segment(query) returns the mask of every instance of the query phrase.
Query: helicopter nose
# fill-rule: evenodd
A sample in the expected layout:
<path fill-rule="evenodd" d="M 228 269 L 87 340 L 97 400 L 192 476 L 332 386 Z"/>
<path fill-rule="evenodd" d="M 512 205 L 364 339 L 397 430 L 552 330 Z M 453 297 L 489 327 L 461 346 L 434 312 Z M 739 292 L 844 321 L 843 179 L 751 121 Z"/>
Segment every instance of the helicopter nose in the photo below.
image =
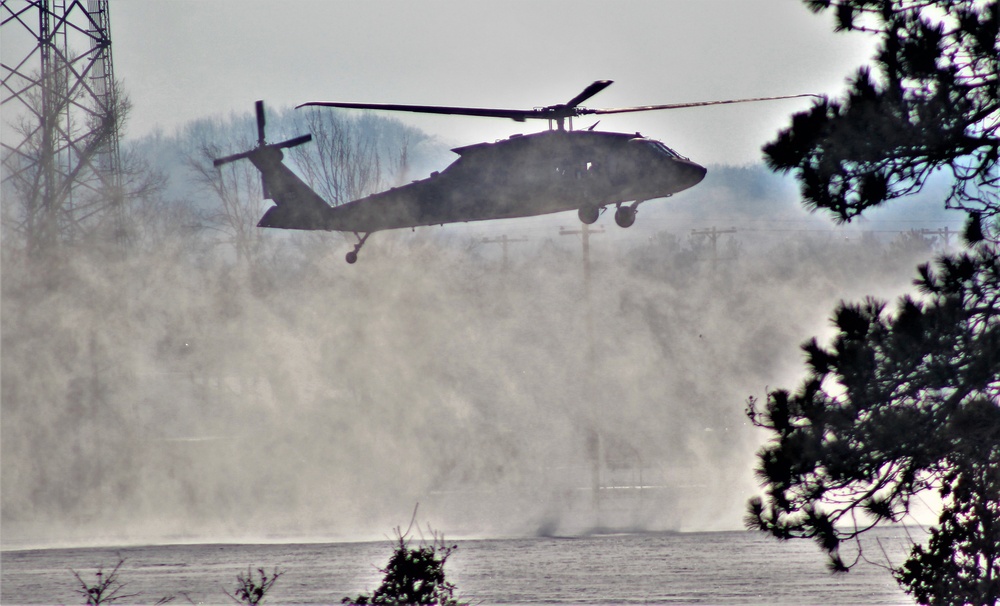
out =
<path fill-rule="evenodd" d="M 684 188 L 689 188 L 701 182 L 707 173 L 707 168 L 689 160 L 684 160 L 679 162 L 679 166 L 681 175 L 681 180 Z"/>

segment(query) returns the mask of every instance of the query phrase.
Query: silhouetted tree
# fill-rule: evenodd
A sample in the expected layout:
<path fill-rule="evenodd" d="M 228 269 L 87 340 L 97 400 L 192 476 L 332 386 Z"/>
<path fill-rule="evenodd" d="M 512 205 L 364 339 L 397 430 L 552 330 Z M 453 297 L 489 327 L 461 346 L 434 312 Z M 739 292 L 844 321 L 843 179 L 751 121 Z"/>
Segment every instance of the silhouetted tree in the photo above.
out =
<path fill-rule="evenodd" d="M 299 131 L 312 133 L 314 139 L 310 144 L 289 149 L 289 153 L 308 184 L 330 204 L 336 206 L 364 196 L 386 187 L 405 173 L 409 131 L 399 122 L 390 134 L 376 122 L 363 123 L 358 120 L 346 118 L 335 111 L 312 109 L 292 116 Z M 400 148 L 389 153 L 385 148 L 389 140 L 398 138 Z"/>
<path fill-rule="evenodd" d="M 875 58 L 876 73 L 864 66 L 851 81 L 846 100 L 820 100 L 808 111 L 794 115 L 791 126 L 765 147 L 766 160 L 773 170 L 796 171 L 808 207 L 830 210 L 838 219 L 847 221 L 886 201 L 919 191 L 933 172 L 947 168 L 954 176 L 954 186 L 946 201 L 947 206 L 992 215 L 999 213 L 997 160 L 1000 150 L 1000 9 L 995 1 L 963 0 L 805 0 L 812 10 L 834 9 L 838 30 L 871 32 L 881 39 Z"/>
<path fill-rule="evenodd" d="M 1000 148 L 1000 10 L 996 1 L 806 0 L 812 10 L 835 9 L 838 30 L 865 30 L 880 37 L 875 75 L 866 67 L 854 78 L 845 102 L 821 100 L 810 111 L 794 115 L 792 125 L 764 149 L 772 169 L 796 171 L 807 207 L 828 210 L 845 222 L 873 207 L 922 189 L 932 171 L 949 168 L 955 182 L 944 204 L 970 212 L 966 236 L 970 252 L 940 257 L 935 268 L 921 265 L 917 285 L 923 296 L 903 298 L 893 313 L 873 298 L 861 304 L 840 304 L 833 317 L 837 335 L 829 348 L 812 341 L 805 345 L 809 374 L 796 393 L 780 390 L 769 393 L 764 407 L 751 398 L 747 411 L 753 423 L 773 433 L 772 441 L 760 451 L 758 471 L 767 495 L 751 500 L 747 525 L 783 538 L 813 538 L 829 553 L 833 570 L 849 570 L 838 547 L 882 522 L 904 520 L 917 493 L 933 489 L 941 498 L 940 517 L 925 546 L 915 545 L 908 560 L 892 570 L 898 582 L 921 603 L 995 604 L 1000 598 L 1000 263 L 996 243 L 989 240 L 990 222 L 1000 215 L 998 160 Z"/>
<path fill-rule="evenodd" d="M 939 261 L 937 271 L 925 265 L 917 282 L 926 300 L 904 297 L 895 313 L 888 313 L 885 304 L 870 298 L 861 304 L 842 304 L 833 315 L 838 334 L 829 348 L 812 341 L 804 346 L 810 373 L 797 392 L 773 391 L 763 408 L 751 399 L 748 412 L 753 423 L 774 433 L 774 439 L 760 453 L 759 473 L 767 487 L 766 500 L 752 499 L 748 524 L 782 538 L 814 538 L 830 555 L 833 570 L 844 571 L 854 564 L 842 561 L 838 547 L 879 523 L 903 521 L 916 494 L 929 489 L 937 490 L 944 504 L 938 527 L 932 530 L 928 548 L 916 547 L 906 563 L 894 570 L 898 580 L 923 603 L 994 603 L 1000 596 L 1000 309 L 1000 258 L 994 248 L 982 247 L 975 252 Z"/>

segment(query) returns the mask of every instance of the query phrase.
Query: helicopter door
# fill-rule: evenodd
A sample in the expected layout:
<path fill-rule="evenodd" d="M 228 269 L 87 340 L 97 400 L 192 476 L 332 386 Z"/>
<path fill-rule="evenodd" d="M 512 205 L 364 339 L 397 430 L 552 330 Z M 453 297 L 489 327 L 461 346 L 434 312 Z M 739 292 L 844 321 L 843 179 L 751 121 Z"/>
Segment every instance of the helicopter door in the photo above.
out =
<path fill-rule="evenodd" d="M 631 169 L 633 165 L 631 154 L 625 153 L 612 153 L 607 156 L 605 164 L 605 169 L 602 176 L 605 178 L 605 182 L 612 188 L 618 188 L 627 184 L 631 179 Z"/>
<path fill-rule="evenodd" d="M 558 191 L 561 198 L 575 201 L 588 194 L 591 187 L 594 167 L 594 163 L 579 156 L 563 157 L 555 163 L 554 170 Z"/>

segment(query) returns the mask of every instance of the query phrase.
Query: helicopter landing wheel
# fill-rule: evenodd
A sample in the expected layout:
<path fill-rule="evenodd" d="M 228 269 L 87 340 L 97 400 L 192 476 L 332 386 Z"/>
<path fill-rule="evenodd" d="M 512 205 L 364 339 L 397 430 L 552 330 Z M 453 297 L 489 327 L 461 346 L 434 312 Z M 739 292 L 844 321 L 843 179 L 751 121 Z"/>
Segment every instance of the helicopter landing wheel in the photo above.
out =
<path fill-rule="evenodd" d="M 578 216 L 581 222 L 589 225 L 594 223 L 598 220 L 600 213 L 600 208 L 596 206 L 583 206 L 578 211 Z"/>
<path fill-rule="evenodd" d="M 358 243 L 355 246 L 353 251 L 348 252 L 346 255 L 346 262 L 349 264 L 354 264 L 358 258 L 358 253 L 364 244 L 371 232 L 366 233 L 362 235 L 356 232 L 355 235 L 358 239 Z"/>
<path fill-rule="evenodd" d="M 636 209 L 633 207 L 627 207 L 623 206 L 618 208 L 615 213 L 615 220 L 618 225 L 623 228 L 628 228 L 634 224 L 636 216 Z"/>

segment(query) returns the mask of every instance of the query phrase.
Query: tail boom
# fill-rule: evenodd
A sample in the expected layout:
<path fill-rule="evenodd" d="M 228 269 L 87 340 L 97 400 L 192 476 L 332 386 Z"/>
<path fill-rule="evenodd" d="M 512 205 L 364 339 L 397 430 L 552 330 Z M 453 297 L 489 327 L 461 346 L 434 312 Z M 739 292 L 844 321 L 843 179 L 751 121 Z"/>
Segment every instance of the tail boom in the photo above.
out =
<path fill-rule="evenodd" d="M 261 173 L 268 190 L 269 197 L 277 204 L 266 211 L 258 223 L 258 227 L 304 230 L 335 230 L 330 213 L 332 209 L 324 200 L 286 166 L 282 162 L 281 151 L 268 148 L 262 148 L 250 154 L 248 158 Z"/>

